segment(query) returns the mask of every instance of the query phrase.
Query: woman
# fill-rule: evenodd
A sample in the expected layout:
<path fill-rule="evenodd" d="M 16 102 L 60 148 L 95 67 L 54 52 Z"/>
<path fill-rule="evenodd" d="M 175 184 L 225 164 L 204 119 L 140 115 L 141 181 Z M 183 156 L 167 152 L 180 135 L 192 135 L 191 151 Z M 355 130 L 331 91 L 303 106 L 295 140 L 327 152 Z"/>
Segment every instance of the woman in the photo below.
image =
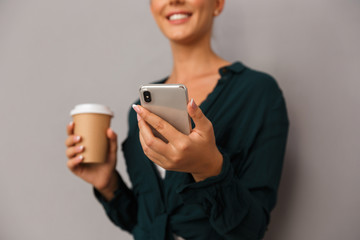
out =
<path fill-rule="evenodd" d="M 73 173 L 94 186 L 95 195 L 104 207 L 110 219 L 121 228 L 132 233 L 136 239 L 171 239 L 175 238 L 194 239 L 262 239 L 269 221 L 270 211 L 274 208 L 285 148 L 288 128 L 288 122 L 284 100 L 281 91 L 274 80 L 268 75 L 252 70 L 237 62 L 231 64 L 214 53 L 210 44 L 214 18 L 222 12 L 225 0 L 151 0 L 150 5 L 153 16 L 164 35 L 169 39 L 173 57 L 173 69 L 170 76 L 157 83 L 180 83 L 186 85 L 191 99 L 188 105 L 188 112 L 195 125 L 190 135 L 186 136 L 180 133 L 169 124 L 135 103 L 129 115 L 129 131 L 127 139 L 123 142 L 122 147 L 133 189 L 128 188 L 116 171 L 117 136 L 110 128 L 107 133 L 110 144 L 107 162 L 96 166 L 81 165 L 83 147 L 74 147 L 75 143 L 81 142 L 81 136 L 73 136 L 74 123 L 68 124 L 67 131 L 69 136 L 66 142 L 67 147 L 68 167 Z M 165 143 L 153 135 L 150 126 L 155 128 L 170 141 Z M 159 169 L 166 169 L 166 176 L 162 179 Z"/>

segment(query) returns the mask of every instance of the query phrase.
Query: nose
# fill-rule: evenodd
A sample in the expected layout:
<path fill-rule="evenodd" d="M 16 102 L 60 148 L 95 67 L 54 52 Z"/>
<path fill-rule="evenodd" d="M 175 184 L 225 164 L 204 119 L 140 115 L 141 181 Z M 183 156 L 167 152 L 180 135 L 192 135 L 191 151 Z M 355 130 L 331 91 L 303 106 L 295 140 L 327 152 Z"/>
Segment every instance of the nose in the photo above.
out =
<path fill-rule="evenodd" d="M 170 5 L 175 5 L 182 4 L 186 1 L 184 0 L 168 0 L 170 1 Z"/>

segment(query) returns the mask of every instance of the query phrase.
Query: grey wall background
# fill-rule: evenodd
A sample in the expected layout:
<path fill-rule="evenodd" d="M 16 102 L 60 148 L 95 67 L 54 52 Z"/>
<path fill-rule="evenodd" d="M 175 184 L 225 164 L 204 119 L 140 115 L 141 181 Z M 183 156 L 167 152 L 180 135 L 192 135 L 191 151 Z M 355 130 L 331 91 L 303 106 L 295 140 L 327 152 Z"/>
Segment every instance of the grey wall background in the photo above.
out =
<path fill-rule="evenodd" d="M 0 192 L 0 240 L 45 239 L 131 239 L 130 235 L 118 229 L 108 221 L 101 207 L 92 196 L 91 187 L 79 180 L 67 170 L 64 145 L 66 124 L 70 121 L 69 112 L 74 104 L 86 102 L 99 102 L 108 105 L 115 110 L 116 116 L 112 125 L 122 141 L 125 137 L 127 129 L 126 117 L 129 106 L 136 99 L 138 85 L 162 78 L 171 70 L 171 60 L 169 47 L 152 20 L 147 1 L 123 0 L 119 1 L 71 0 L 54 1 L 42 0 L 0 0 Z M 360 144 L 360 108 L 359 82 L 360 68 L 360 2 L 355 0 L 306 0 L 300 1 L 278 0 L 228 0 L 224 13 L 217 20 L 214 35 L 214 46 L 218 53 L 230 61 L 240 60 L 250 67 L 268 72 L 276 78 L 286 97 L 291 124 L 285 164 L 280 188 L 278 204 L 272 215 L 272 221 L 265 239 L 272 240 L 335 239 L 360 240 L 359 221 Z M 128 182 L 123 160 L 120 154 L 118 169 Z"/>

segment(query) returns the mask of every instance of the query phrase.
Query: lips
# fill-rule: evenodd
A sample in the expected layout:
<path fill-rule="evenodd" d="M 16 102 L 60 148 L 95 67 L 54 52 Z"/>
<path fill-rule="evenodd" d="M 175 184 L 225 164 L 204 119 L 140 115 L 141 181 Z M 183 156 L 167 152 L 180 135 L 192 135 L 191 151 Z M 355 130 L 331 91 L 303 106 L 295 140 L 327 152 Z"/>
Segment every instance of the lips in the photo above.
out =
<path fill-rule="evenodd" d="M 188 12 L 173 12 L 175 13 L 171 13 L 166 16 L 166 18 L 170 21 L 180 21 L 190 18 L 192 15 L 192 13 Z"/>

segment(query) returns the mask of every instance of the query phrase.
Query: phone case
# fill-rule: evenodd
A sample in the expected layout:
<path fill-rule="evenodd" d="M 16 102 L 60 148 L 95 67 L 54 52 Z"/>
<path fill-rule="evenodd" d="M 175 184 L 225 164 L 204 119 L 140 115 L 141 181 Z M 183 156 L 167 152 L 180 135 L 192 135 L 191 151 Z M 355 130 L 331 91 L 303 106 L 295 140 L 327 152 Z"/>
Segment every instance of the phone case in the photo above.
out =
<path fill-rule="evenodd" d="M 160 117 L 165 120 L 181 132 L 187 135 L 191 133 L 191 122 L 187 110 L 188 98 L 187 89 L 185 85 L 179 84 L 149 84 L 147 85 L 142 85 L 139 91 L 140 97 L 140 101 L 142 106 Z M 164 140 L 167 140 L 156 131 L 154 131 L 154 134 Z M 150 99 L 146 96 L 150 95 Z"/>

